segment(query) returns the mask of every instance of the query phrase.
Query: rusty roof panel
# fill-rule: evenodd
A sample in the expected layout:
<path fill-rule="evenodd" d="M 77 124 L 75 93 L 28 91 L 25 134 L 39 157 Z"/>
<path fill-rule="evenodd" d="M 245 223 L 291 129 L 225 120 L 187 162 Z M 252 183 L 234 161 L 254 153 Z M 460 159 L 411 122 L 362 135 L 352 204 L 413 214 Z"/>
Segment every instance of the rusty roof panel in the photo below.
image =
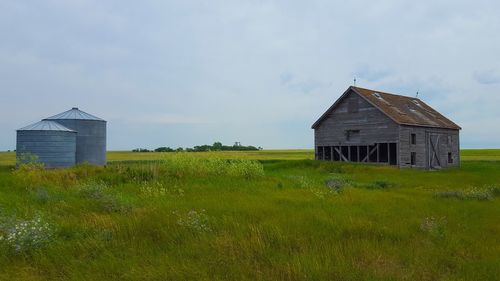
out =
<path fill-rule="evenodd" d="M 358 87 L 351 87 L 353 91 L 359 94 L 396 122 L 400 124 L 422 126 L 445 128 L 452 129 L 461 129 L 459 126 L 419 99 L 411 97 L 392 94 Z"/>

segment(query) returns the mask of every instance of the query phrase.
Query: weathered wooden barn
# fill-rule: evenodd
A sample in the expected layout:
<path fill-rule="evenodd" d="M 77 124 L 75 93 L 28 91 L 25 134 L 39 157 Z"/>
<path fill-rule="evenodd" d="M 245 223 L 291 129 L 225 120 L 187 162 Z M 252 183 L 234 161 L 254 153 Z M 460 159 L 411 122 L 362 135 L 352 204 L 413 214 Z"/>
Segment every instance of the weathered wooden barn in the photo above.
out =
<path fill-rule="evenodd" d="M 351 86 L 342 95 L 312 126 L 314 130 L 315 156 L 318 160 L 384 163 L 401 167 L 411 167 L 435 169 L 460 165 L 459 144 L 459 126 L 417 98 L 398 95 Z"/>

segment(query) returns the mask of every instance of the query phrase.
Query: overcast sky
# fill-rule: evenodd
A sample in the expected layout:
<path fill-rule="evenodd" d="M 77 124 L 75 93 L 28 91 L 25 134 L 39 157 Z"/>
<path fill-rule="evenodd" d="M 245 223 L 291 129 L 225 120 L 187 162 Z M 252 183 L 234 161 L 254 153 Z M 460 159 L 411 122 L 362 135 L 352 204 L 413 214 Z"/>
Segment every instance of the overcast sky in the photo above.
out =
<path fill-rule="evenodd" d="M 212 1 L 36 0 L 0 0 L 0 150 L 15 149 L 15 129 L 76 106 L 108 121 L 108 148 L 113 150 L 160 146 L 183 147 L 220 141 L 229 144 L 236 142 L 268 148 L 312 148 L 313 133 L 309 126 L 346 90 L 356 75 L 358 86 L 413 96 L 419 90 L 419 97 L 461 126 L 461 145 L 465 148 L 500 147 L 500 1 L 331 1 L 258 1 Z"/>

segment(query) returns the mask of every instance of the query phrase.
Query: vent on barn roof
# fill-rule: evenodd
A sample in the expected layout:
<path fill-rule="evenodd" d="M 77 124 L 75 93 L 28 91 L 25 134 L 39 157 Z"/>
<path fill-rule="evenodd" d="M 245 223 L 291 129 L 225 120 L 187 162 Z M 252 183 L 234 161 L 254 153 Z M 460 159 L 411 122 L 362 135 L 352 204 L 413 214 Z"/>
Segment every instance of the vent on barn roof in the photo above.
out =
<path fill-rule="evenodd" d="M 387 105 L 391 105 L 390 103 L 383 98 L 380 94 L 380 93 L 375 92 L 374 94 L 373 92 L 373 96 L 374 96 L 379 100 L 387 104 Z"/>
<path fill-rule="evenodd" d="M 418 100 L 412 100 L 413 103 L 420 107 L 421 107 L 421 105 Z"/>

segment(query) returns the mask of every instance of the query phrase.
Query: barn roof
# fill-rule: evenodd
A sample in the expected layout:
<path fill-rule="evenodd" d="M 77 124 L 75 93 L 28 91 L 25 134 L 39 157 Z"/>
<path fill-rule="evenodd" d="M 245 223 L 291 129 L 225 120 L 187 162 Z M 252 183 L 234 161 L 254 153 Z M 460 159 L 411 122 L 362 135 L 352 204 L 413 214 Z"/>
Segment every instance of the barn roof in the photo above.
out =
<path fill-rule="evenodd" d="M 312 126 L 312 128 L 316 128 L 336 107 L 346 94 L 352 91 L 358 94 L 368 102 L 377 108 L 383 113 L 397 123 L 403 125 L 430 127 L 461 130 L 459 126 L 419 99 L 411 97 L 392 94 L 374 90 L 351 86 Z"/>

